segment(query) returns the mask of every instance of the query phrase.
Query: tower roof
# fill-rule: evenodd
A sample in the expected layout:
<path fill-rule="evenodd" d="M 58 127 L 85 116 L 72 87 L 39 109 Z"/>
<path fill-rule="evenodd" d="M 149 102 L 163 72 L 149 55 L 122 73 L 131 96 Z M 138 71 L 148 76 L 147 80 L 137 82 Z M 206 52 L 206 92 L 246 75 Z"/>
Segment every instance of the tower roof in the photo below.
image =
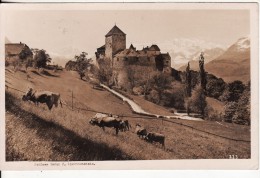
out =
<path fill-rule="evenodd" d="M 105 36 L 106 37 L 116 34 L 120 34 L 127 35 L 115 25 Z"/>

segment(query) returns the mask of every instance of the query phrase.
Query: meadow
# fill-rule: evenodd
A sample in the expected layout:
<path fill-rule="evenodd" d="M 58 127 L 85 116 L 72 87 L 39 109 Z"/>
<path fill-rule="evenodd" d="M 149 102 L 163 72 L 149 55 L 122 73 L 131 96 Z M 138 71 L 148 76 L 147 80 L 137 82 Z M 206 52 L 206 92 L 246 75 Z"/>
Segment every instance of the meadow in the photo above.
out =
<path fill-rule="evenodd" d="M 251 157 L 250 138 L 250 127 L 227 123 L 219 123 L 212 121 L 193 121 L 173 119 L 171 120 L 164 120 L 140 116 L 133 113 L 127 104 L 107 91 L 94 89 L 90 83 L 81 80 L 76 72 L 70 71 L 61 71 L 56 73 L 49 71 L 42 73 L 31 68 L 27 72 L 21 71 L 14 72 L 11 68 L 6 68 L 6 86 L 10 86 L 6 90 L 6 161 L 21 161 L 25 160 L 36 161 L 67 161 L 108 160 L 148 160 L 171 159 L 227 159 L 232 155 L 237 155 L 240 159 L 245 158 L 247 159 Z M 37 107 L 33 103 L 21 101 L 21 97 L 23 93 L 12 89 L 10 87 L 18 89 L 25 92 L 29 86 L 39 90 L 47 90 L 60 93 L 65 105 L 49 111 L 46 105 L 41 104 Z M 117 136 L 112 128 L 108 128 L 104 131 L 100 128 L 90 125 L 88 122 L 91 117 L 95 115 L 95 112 L 86 110 L 95 110 L 97 111 L 129 116 L 121 119 L 127 119 L 130 123 L 132 127 L 129 131 L 121 132 Z M 148 130 L 164 134 L 166 137 L 164 150 L 160 145 L 149 143 L 139 138 L 134 132 L 137 122 Z M 165 114 L 172 114 L 166 109 L 144 100 L 140 97 L 132 96 L 143 108 Z M 223 138 L 224 137 L 246 141 L 239 141 Z M 73 104 L 74 108 L 72 110 L 72 91 L 73 93 Z M 85 108 L 85 110 L 80 110 L 75 108 Z"/>

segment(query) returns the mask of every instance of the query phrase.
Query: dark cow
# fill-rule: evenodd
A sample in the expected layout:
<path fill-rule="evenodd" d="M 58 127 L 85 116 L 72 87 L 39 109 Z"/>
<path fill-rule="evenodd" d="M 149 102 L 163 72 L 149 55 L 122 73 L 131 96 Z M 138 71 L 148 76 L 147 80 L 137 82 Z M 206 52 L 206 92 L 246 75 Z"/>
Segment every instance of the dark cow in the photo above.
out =
<path fill-rule="evenodd" d="M 139 124 L 136 124 L 136 127 L 135 132 L 138 136 L 140 138 L 145 138 L 145 137 L 147 134 L 147 130 Z"/>
<path fill-rule="evenodd" d="M 48 91 L 42 91 L 38 92 L 38 91 L 33 92 L 33 90 L 31 87 L 24 96 L 23 94 L 22 100 L 27 101 L 29 101 L 27 100 L 34 102 L 37 106 L 40 103 L 46 103 L 50 111 L 52 108 L 54 104 L 56 108 L 57 106 L 58 108 L 58 101 L 60 104 L 62 108 L 62 103 L 60 98 L 60 94 L 59 93 L 55 93 Z"/>
<path fill-rule="evenodd" d="M 129 131 L 129 130 L 131 126 L 128 121 L 129 120 L 121 120 L 120 123 L 120 131 L 124 132 L 125 131 Z"/>
<path fill-rule="evenodd" d="M 120 122 L 122 121 L 115 119 L 117 118 L 111 117 L 102 117 L 104 118 L 100 118 L 102 119 L 100 120 L 96 118 L 94 118 L 90 119 L 89 123 L 93 125 L 96 125 L 100 127 L 105 131 L 105 127 L 113 127 L 116 131 L 116 135 L 118 134 L 120 127 Z"/>
<path fill-rule="evenodd" d="M 157 133 L 153 132 L 149 132 L 146 136 L 145 138 L 147 141 L 152 143 L 153 142 L 157 142 L 161 144 L 162 144 L 163 147 L 165 147 L 165 136 L 162 134 Z"/>

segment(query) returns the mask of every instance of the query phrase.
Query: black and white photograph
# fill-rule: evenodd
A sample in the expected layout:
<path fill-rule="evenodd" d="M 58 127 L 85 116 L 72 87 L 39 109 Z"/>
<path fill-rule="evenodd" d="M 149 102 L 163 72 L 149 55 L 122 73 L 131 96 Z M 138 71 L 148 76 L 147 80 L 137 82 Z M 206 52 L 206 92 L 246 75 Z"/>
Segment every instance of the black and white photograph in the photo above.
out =
<path fill-rule="evenodd" d="M 193 3 L 123 4 L 119 3 L 111 4 L 35 4 L 6 4 L 1 7 L 1 47 L 4 53 L 1 59 L 1 67 L 4 72 L 4 109 L 1 133 L 4 147 L 1 160 L 3 167 L 11 166 L 18 169 L 27 164 L 35 169 L 50 169 L 54 168 L 67 169 L 81 168 L 92 169 L 103 166 L 110 170 L 122 165 L 126 169 L 151 168 L 150 164 L 157 163 L 160 170 L 166 164 L 166 168 L 181 167 L 185 169 L 183 161 L 188 162 L 186 167 L 205 168 L 242 168 L 238 164 L 246 164 L 245 168 L 254 169 L 258 167 L 258 55 L 258 3 L 223 3 L 220 7 L 218 3 L 197 4 Z"/>

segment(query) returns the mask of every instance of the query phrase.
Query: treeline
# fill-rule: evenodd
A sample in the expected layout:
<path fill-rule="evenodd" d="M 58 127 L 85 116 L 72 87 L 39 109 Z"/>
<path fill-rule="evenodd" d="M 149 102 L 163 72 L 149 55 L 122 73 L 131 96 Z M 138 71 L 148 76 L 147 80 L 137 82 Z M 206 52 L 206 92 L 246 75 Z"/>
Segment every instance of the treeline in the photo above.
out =
<path fill-rule="evenodd" d="M 31 48 L 33 49 L 25 48 L 19 54 L 17 58 L 12 58 L 12 60 L 10 60 L 8 59 L 12 56 L 9 56 L 7 54 L 5 64 L 7 66 L 11 65 L 15 68 L 18 68 L 24 66 L 25 66 L 26 70 L 27 70 L 28 67 L 41 68 L 45 68 L 50 64 L 52 59 L 48 53 L 43 49 Z M 58 66 L 57 67 L 58 69 Z"/>
<path fill-rule="evenodd" d="M 104 83 L 112 87 L 113 86 L 130 93 L 137 95 L 142 95 L 147 100 L 175 111 L 186 112 L 189 114 L 195 114 L 199 115 L 204 119 L 230 122 L 240 124 L 250 124 L 250 83 L 246 85 L 239 81 L 235 81 L 227 84 L 224 80 L 206 72 L 204 69 L 204 62 L 201 58 L 200 67 L 200 71 L 194 71 L 189 69 L 189 63 L 187 66 L 187 70 L 182 72 L 172 69 L 171 75 L 157 71 L 149 66 L 139 65 L 130 65 L 126 66 L 125 70 L 120 72 L 113 71 L 109 63 L 104 60 L 100 62 L 97 78 Z M 220 111 L 213 105 L 209 105 L 212 103 L 207 103 L 207 98 L 213 98 L 225 104 L 224 111 Z"/>

